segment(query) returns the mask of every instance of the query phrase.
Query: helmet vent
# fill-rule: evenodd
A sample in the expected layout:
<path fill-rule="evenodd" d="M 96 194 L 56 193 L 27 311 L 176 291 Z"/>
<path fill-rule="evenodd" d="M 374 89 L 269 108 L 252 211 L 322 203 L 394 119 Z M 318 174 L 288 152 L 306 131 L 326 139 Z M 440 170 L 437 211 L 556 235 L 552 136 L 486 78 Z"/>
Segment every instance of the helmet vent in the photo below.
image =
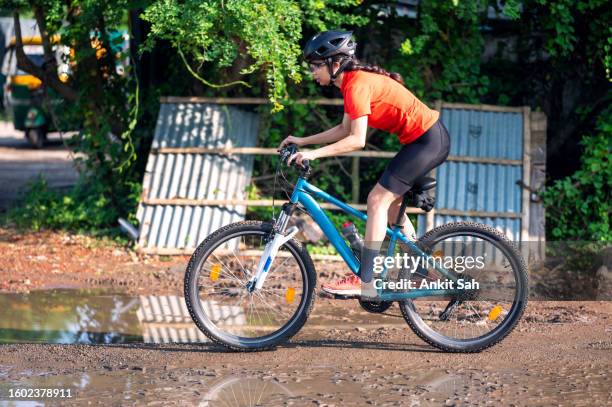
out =
<path fill-rule="evenodd" d="M 331 44 L 335 46 L 338 46 L 343 40 L 343 38 L 336 38 L 338 39 L 334 39 L 330 41 Z"/>

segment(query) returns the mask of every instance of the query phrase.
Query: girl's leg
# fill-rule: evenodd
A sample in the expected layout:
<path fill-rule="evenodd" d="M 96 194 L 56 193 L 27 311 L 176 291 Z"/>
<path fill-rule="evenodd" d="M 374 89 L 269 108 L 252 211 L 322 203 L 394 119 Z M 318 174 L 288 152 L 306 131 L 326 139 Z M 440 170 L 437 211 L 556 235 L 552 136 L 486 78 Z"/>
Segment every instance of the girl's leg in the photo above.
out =
<path fill-rule="evenodd" d="M 404 233 L 408 238 L 412 240 L 416 240 L 416 232 L 412 223 L 409 219 L 405 212 L 399 222 L 400 227 L 401 226 Z M 388 222 L 390 228 L 392 226 L 396 223 L 398 214 L 400 209 L 403 196 L 398 198 L 393 202 L 389 208 L 388 213 Z"/>
<path fill-rule="evenodd" d="M 367 211 L 368 219 L 366 225 L 366 230 L 361 259 L 361 278 L 363 282 L 368 283 L 372 280 L 374 263 L 374 259 L 378 256 L 383 241 L 386 235 L 386 229 L 388 221 L 388 212 L 392 203 L 398 199 L 400 195 L 393 193 L 377 183 L 368 196 L 367 203 Z"/>
<path fill-rule="evenodd" d="M 384 188 L 378 182 L 368 195 L 367 204 L 367 213 L 368 219 L 366 225 L 365 242 L 382 242 L 386 235 L 386 228 L 389 221 L 394 222 L 394 220 L 388 218 L 388 212 L 392 204 L 402 197 Z"/>

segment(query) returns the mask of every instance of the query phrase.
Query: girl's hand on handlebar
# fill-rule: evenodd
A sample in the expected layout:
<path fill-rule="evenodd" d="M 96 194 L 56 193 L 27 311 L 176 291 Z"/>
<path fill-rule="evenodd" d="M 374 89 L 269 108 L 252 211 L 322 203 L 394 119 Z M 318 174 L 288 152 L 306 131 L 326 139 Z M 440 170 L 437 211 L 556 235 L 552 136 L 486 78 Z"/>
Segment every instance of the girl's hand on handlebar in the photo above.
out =
<path fill-rule="evenodd" d="M 298 152 L 290 156 L 287 161 L 287 165 L 290 165 L 292 161 L 295 161 L 295 163 L 301 166 L 303 165 L 303 161 L 306 160 L 312 161 L 318 157 L 312 152 L 314 151 L 308 151 L 306 152 Z"/>
<path fill-rule="evenodd" d="M 296 144 L 297 146 L 301 146 L 302 144 L 302 138 L 289 135 L 282 141 L 278 148 L 279 151 L 284 147 L 288 145 L 289 144 Z"/>

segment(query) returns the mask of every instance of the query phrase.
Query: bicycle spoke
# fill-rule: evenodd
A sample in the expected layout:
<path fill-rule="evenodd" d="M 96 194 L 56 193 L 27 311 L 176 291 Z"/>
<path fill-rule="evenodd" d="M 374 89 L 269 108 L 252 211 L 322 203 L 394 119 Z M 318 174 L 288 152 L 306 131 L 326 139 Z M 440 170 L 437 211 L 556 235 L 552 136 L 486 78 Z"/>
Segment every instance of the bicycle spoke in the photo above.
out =
<path fill-rule="evenodd" d="M 496 253 L 489 258 L 492 263 L 485 262 L 485 266 L 471 273 L 471 268 L 466 268 L 465 275 L 454 272 L 458 278 L 463 278 L 468 281 L 473 280 L 479 284 L 464 293 L 458 294 L 459 304 L 452 306 L 447 312 L 444 319 L 440 319 L 440 315 L 449 303 L 434 300 L 428 301 L 413 300 L 414 307 L 412 314 L 423 321 L 430 330 L 450 340 L 476 341 L 495 330 L 505 322 L 516 304 L 517 282 L 517 276 L 512 266 L 501 269 L 496 265 L 501 262 L 509 265 L 513 264 L 507 253 L 502 250 L 494 240 L 487 240 L 478 235 L 457 241 L 455 236 L 451 234 L 447 240 L 443 237 L 436 241 L 427 244 L 431 249 L 431 253 L 439 252 L 454 256 L 480 256 L 484 253 Z M 419 272 L 412 278 L 418 282 L 423 281 L 431 282 L 444 277 L 437 269 L 431 267 L 425 275 Z"/>
<path fill-rule="evenodd" d="M 245 285 L 244 282 L 237 277 L 232 273 L 228 271 L 225 273 L 223 273 L 223 270 L 218 274 L 227 276 L 233 281 L 237 282 L 240 286 L 244 286 Z M 203 269 L 203 270 L 209 272 L 209 274 L 212 273 L 212 270 L 204 268 Z"/>
<path fill-rule="evenodd" d="M 232 253 L 238 262 L 243 272 L 250 277 L 251 275 L 251 273 L 247 271 L 245 267 L 244 267 L 242 263 L 236 254 L 233 248 L 231 248 Z"/>
<path fill-rule="evenodd" d="M 259 296 L 260 300 L 272 310 L 276 310 L 275 309 L 269 302 L 265 300 L 262 294 L 256 291 L 255 293 Z M 286 312 L 282 311 L 282 305 L 281 307 L 279 303 L 279 308 L 278 312 L 284 317 L 286 317 L 288 316 Z"/>
<path fill-rule="evenodd" d="M 213 255 L 217 260 L 223 269 L 224 269 L 232 276 L 237 280 L 241 282 L 244 280 L 239 279 L 230 269 L 225 266 L 221 260 L 213 253 Z"/>

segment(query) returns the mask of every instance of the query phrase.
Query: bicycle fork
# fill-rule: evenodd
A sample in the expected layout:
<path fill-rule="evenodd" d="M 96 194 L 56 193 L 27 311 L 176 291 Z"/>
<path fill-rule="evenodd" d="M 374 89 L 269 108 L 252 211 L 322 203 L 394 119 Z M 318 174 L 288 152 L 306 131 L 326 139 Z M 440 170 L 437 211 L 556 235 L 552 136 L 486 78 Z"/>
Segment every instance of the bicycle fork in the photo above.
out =
<path fill-rule="evenodd" d="M 246 286 L 248 291 L 251 292 L 262 288 L 271 266 L 281 246 L 294 237 L 300 230 L 295 226 L 288 229 L 286 233 L 284 233 L 290 216 L 283 210 L 274 226 L 274 236 L 266 245 L 258 266 L 257 271 L 253 277 L 249 281 Z"/>

